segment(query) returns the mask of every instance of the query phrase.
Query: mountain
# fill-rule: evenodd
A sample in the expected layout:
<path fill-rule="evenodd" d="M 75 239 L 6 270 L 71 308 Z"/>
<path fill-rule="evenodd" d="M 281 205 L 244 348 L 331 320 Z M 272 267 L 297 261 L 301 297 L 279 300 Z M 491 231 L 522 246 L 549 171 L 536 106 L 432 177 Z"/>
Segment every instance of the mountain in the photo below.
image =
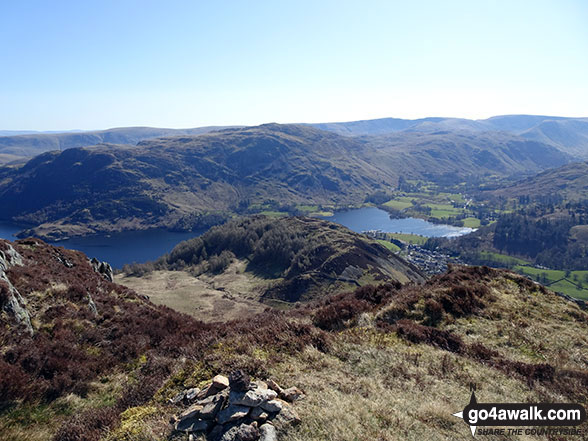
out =
<path fill-rule="evenodd" d="M 24 133 L 19 132 L 12 134 L 6 132 L 0 132 L 0 164 L 12 161 L 21 161 L 47 151 L 64 150 L 69 148 L 93 146 L 104 143 L 117 144 L 127 144 L 134 145 L 143 140 L 168 136 L 193 135 L 222 129 L 227 127 L 216 127 L 212 126 L 189 129 L 174 129 L 143 127 L 134 127 L 116 128 L 99 131 L 77 131 L 58 133 L 46 132 L 38 133 Z"/>
<path fill-rule="evenodd" d="M 257 127 L 225 130 L 197 136 L 173 137 L 141 142 L 135 147 L 105 145 L 88 148 L 76 148 L 42 154 L 18 169 L 0 169 L 0 203 L 3 208 L 1 218 L 30 224 L 38 228 L 26 234 L 56 238 L 90 233 L 161 227 L 191 227 L 193 218 L 206 213 L 232 213 L 239 209 L 271 202 L 292 205 L 330 204 L 339 206 L 362 203 L 368 193 L 396 185 L 397 177 L 395 169 L 386 171 L 363 160 L 365 143 L 309 127 L 270 124 Z"/>
<path fill-rule="evenodd" d="M 562 151 L 574 156 L 585 160 L 588 159 L 588 119 L 570 119 L 560 120 L 557 119 L 553 120 L 547 120 L 520 134 L 522 137 L 553 145 Z"/>
<path fill-rule="evenodd" d="M 429 117 L 415 120 L 392 118 L 386 118 L 346 122 L 324 123 L 320 123 L 312 124 L 314 127 L 347 136 L 367 136 L 388 134 L 403 131 L 431 131 L 448 130 L 452 131 L 469 130 L 478 131 L 487 130 L 483 123 L 471 120 L 459 118 Z"/>
<path fill-rule="evenodd" d="M 240 395 L 228 396 L 225 374 L 232 390 L 240 384 L 260 390 L 277 389 L 285 400 L 279 400 L 280 417 L 271 417 L 281 440 L 324 440 L 334 435 L 341 441 L 393 440 L 428 439 L 433 432 L 438 440 L 471 439 L 470 428 L 454 415 L 470 402 L 469 384 L 475 385 L 478 402 L 487 403 L 587 403 L 588 365 L 583 349 L 587 346 L 588 314 L 572 303 L 519 275 L 483 267 L 455 267 L 419 286 L 385 283 L 339 292 L 290 310 L 268 309 L 258 314 L 246 314 L 226 323 L 206 323 L 154 303 L 131 290 L 108 280 L 108 274 L 97 272 L 83 254 L 30 239 L 0 244 L 0 440 L 22 441 L 34 439 L 60 441 L 185 439 L 188 435 L 178 427 L 178 421 L 192 421 L 184 428 L 211 439 L 238 439 L 234 433 L 241 430 L 256 434 L 252 419 L 260 417 L 246 407 L 235 424 L 222 424 L 221 412 Z M 543 435 L 529 434 L 527 439 L 545 439 Z M 287 394 L 275 384 L 294 388 Z M 196 290 L 192 296 L 207 294 Z"/>
<path fill-rule="evenodd" d="M 409 178 L 458 182 L 492 175 L 505 176 L 530 174 L 569 162 L 571 158 L 550 146 L 505 134 L 473 133 L 406 133 L 375 137 L 345 137 L 308 126 L 267 124 L 256 127 L 228 129 L 200 135 L 180 136 L 141 141 L 136 146 L 106 145 L 49 152 L 37 156 L 22 167 L 0 168 L 0 202 L 3 207 L 0 219 L 32 225 L 33 229 L 24 233 L 52 239 L 103 232 L 162 227 L 189 230 L 210 219 L 226 218 L 236 212 L 259 211 L 265 205 L 291 207 L 325 205 L 340 207 L 363 203 L 368 195 L 396 187 L 400 175 Z"/>
<path fill-rule="evenodd" d="M 401 169 L 405 178 L 436 180 L 450 180 L 455 183 L 468 178 L 477 178 L 494 175 L 509 176 L 530 174 L 570 162 L 572 157 L 549 145 L 500 132 L 490 132 L 474 133 L 460 132 L 454 133 L 445 131 L 429 133 L 425 132 L 404 132 L 395 134 L 360 138 L 376 149 L 372 161 L 387 169 Z"/>
<path fill-rule="evenodd" d="M 217 291 L 223 285 L 222 294 L 230 293 L 239 298 L 255 297 L 260 301 L 271 303 L 275 300 L 290 302 L 303 301 L 325 296 L 331 293 L 384 280 L 396 283 L 422 282 L 426 279 L 419 270 L 396 255 L 380 244 L 337 224 L 313 218 L 303 217 L 269 218 L 264 215 L 231 221 L 221 226 L 214 227 L 201 236 L 179 243 L 171 252 L 154 263 L 133 266 L 123 268 L 131 275 L 138 275 L 140 279 L 125 277 L 119 281 L 146 294 L 158 296 L 161 278 L 170 279 L 176 278 L 175 271 L 187 271 L 194 275 L 205 275 L 199 279 Z M 154 286 L 143 283 L 144 273 L 156 269 L 160 270 Z M 211 311 L 210 315 L 218 316 L 218 311 Z M 226 316 L 228 312 L 224 307 L 221 314 Z M 170 295 L 169 289 L 165 296 L 169 301 Z M 194 311 L 191 304 L 189 309 L 181 312 Z"/>
<path fill-rule="evenodd" d="M 443 132 L 459 133 L 464 132 L 470 133 L 503 132 L 550 145 L 569 155 L 579 159 L 588 159 L 588 119 L 533 115 L 503 115 L 481 120 L 474 120 L 459 118 L 432 117 L 412 120 L 392 118 L 333 123 L 324 123 L 312 124 L 317 128 L 334 132 L 344 136 L 373 136 L 388 135 L 400 132 L 422 132 L 426 133 Z"/>
<path fill-rule="evenodd" d="M 570 163 L 569 164 L 542 172 L 536 175 L 517 182 L 512 185 L 494 190 L 486 194 L 496 197 L 512 197 L 527 196 L 534 197 L 557 196 L 561 197 L 567 200 L 584 200 L 588 199 L 588 162 Z"/>

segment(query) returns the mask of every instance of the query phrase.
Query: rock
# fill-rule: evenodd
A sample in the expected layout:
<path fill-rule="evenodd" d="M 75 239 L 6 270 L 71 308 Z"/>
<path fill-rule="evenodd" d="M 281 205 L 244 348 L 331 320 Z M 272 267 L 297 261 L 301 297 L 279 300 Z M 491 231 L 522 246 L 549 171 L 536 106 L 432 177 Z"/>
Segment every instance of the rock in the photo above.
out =
<path fill-rule="evenodd" d="M 251 407 L 256 407 L 260 405 L 264 402 L 273 400 L 277 397 L 277 393 L 269 389 L 256 389 L 245 392 L 231 391 L 229 398 L 229 402 L 232 404 L 243 405 Z"/>
<path fill-rule="evenodd" d="M 228 393 L 219 393 L 202 401 L 206 403 L 202 406 L 204 406 L 200 412 L 200 417 L 204 419 L 208 419 L 213 420 L 223 406 L 226 400 Z"/>
<path fill-rule="evenodd" d="M 201 400 L 212 395 L 216 394 L 217 390 L 213 387 L 212 382 L 205 387 L 197 393 L 196 398 L 199 400 Z"/>
<path fill-rule="evenodd" d="M 227 408 L 222 410 L 217 414 L 216 419 L 217 423 L 223 424 L 234 421 L 247 416 L 250 410 L 250 407 L 239 405 L 230 404 Z"/>
<path fill-rule="evenodd" d="M 220 439 L 220 441 L 234 441 L 236 440 L 236 436 L 238 432 L 239 428 L 235 426 L 231 428 L 225 432 L 224 433 Z"/>
<path fill-rule="evenodd" d="M 282 410 L 276 415 L 272 421 L 272 423 L 278 430 L 283 429 L 291 425 L 295 425 L 301 422 L 300 418 L 291 405 L 285 402 L 282 402 Z"/>
<path fill-rule="evenodd" d="M 249 424 L 249 425 L 244 423 L 239 426 L 235 439 L 239 441 L 256 441 L 260 437 L 260 433 L 257 427 L 257 423 Z"/>
<path fill-rule="evenodd" d="M 186 418 L 181 420 L 176 423 L 175 430 L 182 432 L 206 432 L 211 426 L 213 422 L 206 420 L 202 420 L 198 418 Z"/>
<path fill-rule="evenodd" d="M 243 392 L 247 391 L 250 383 L 250 379 L 249 375 L 242 370 L 238 370 L 233 372 L 229 375 L 229 382 L 231 390 L 236 391 L 243 391 Z"/>
<path fill-rule="evenodd" d="M 272 379 L 269 379 L 267 383 L 270 389 L 274 390 L 275 391 L 280 395 L 283 393 L 283 388 L 280 387 L 277 382 Z"/>
<path fill-rule="evenodd" d="M 261 436 L 259 441 L 277 441 L 277 435 L 275 427 L 271 424 L 270 423 L 266 423 L 262 425 L 261 426 L 259 430 L 260 432 L 260 436 Z"/>
<path fill-rule="evenodd" d="M 229 387 L 229 379 L 225 376 L 221 375 L 217 375 L 213 378 L 212 382 L 212 386 L 218 390 L 222 390 L 228 387 Z"/>
<path fill-rule="evenodd" d="M 194 400 L 200 391 L 200 389 L 196 388 L 191 388 L 184 392 L 185 398 L 189 401 L 190 401 Z"/>
<path fill-rule="evenodd" d="M 262 403 L 261 403 L 260 407 L 264 410 L 271 413 L 275 412 L 279 412 L 282 411 L 283 407 L 284 407 L 281 401 L 277 400 L 269 400 L 271 401 L 266 401 Z"/>
<path fill-rule="evenodd" d="M 7 244 L 5 250 L 0 252 L 0 282 L 4 283 L 6 287 L 4 289 L 8 291 L 4 293 L 5 299 L 1 308 L 19 324 L 24 326 L 27 332 L 32 336 L 34 333 L 29 312 L 26 308 L 26 302 L 8 278 L 5 271 L 13 266 L 20 266 L 24 263 L 22 257 L 11 245 Z"/>
<path fill-rule="evenodd" d="M 94 257 L 89 261 L 95 272 L 102 274 L 105 279 L 111 282 L 114 280 L 112 267 L 109 263 L 105 262 L 101 262 Z"/>
<path fill-rule="evenodd" d="M 203 406 L 202 405 L 194 404 L 187 409 L 180 415 L 179 419 L 180 421 L 184 419 L 191 418 L 199 417 L 200 412 L 203 408 Z"/>
<path fill-rule="evenodd" d="M 266 382 L 259 380 L 257 380 L 250 383 L 250 389 L 264 389 L 262 390 L 268 389 L 268 385 Z"/>
<path fill-rule="evenodd" d="M 291 402 L 293 402 L 300 399 L 304 397 L 304 393 L 299 389 L 295 387 L 291 387 L 289 388 L 284 390 L 279 394 L 281 398 L 282 398 L 286 401 Z"/>
<path fill-rule="evenodd" d="M 257 407 L 252 409 L 250 413 L 250 417 L 254 420 L 262 422 L 264 422 L 269 418 L 269 414 L 260 407 Z"/>
<path fill-rule="evenodd" d="M 169 403 L 174 405 L 177 404 L 183 400 L 185 396 L 185 392 L 183 391 L 182 391 L 170 399 L 169 398 Z"/>

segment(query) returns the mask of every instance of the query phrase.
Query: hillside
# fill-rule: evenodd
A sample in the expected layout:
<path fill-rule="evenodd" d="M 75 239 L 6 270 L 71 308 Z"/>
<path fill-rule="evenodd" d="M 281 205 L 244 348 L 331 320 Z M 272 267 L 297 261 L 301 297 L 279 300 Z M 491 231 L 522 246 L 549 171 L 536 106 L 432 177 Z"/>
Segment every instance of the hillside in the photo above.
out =
<path fill-rule="evenodd" d="M 362 139 L 366 139 L 376 150 L 373 161 L 385 168 L 397 167 L 404 171 L 403 178 L 424 179 L 435 181 L 446 181 L 456 183 L 466 179 L 478 180 L 490 176 L 503 176 L 526 175 L 568 163 L 572 157 L 548 145 L 503 133 L 494 132 L 472 133 L 454 133 L 444 131 L 431 133 L 408 132 Z"/>
<path fill-rule="evenodd" d="M 584 199 L 588 199 L 588 162 L 581 162 L 569 164 L 542 172 L 536 175 L 515 183 L 513 185 L 487 192 L 485 196 L 502 197 L 514 197 L 527 196 L 531 197 L 558 196 L 564 199 L 577 201 Z"/>
<path fill-rule="evenodd" d="M 141 127 L 126 127 L 95 131 L 77 131 L 58 133 L 25 133 L 17 132 L 13 134 L 8 131 L 0 132 L 0 164 L 7 163 L 11 161 L 23 161 L 42 153 L 55 150 L 64 150 L 69 148 L 84 147 L 106 143 L 111 144 L 125 144 L 134 145 L 143 140 L 168 136 L 193 135 L 219 130 L 227 127 L 204 127 L 189 129 L 176 129 Z"/>
<path fill-rule="evenodd" d="M 272 305 L 274 300 L 289 302 L 306 301 L 335 292 L 385 280 L 396 283 L 422 283 L 425 279 L 419 270 L 378 243 L 337 224 L 313 218 L 291 217 L 278 219 L 261 216 L 231 221 L 221 226 L 214 227 L 201 236 L 180 243 L 167 255 L 153 263 L 124 267 L 127 277 L 117 279 L 122 283 L 143 293 L 156 296 L 160 302 L 169 306 L 181 299 L 167 291 L 162 298 L 161 280 L 177 280 L 177 271 L 186 271 L 197 277 L 199 286 L 209 288 L 209 299 L 213 296 L 235 298 L 240 300 L 253 299 Z M 218 308 L 222 307 L 221 316 L 229 313 L 224 301 L 215 308 L 214 303 L 206 308 L 214 317 L 219 315 Z M 190 313 L 199 299 L 189 299 L 190 305 L 183 312 Z M 154 277 L 145 277 L 145 273 L 159 270 Z M 180 296 L 190 295 L 180 286 Z M 196 308 L 196 315 L 202 314 L 201 308 Z M 241 270 L 235 272 L 235 265 Z"/>
<path fill-rule="evenodd" d="M 44 153 L 18 168 L 0 168 L 0 203 L 3 207 L 0 219 L 30 225 L 32 229 L 21 234 L 53 239 L 96 233 L 163 227 L 184 230 L 209 226 L 234 214 L 276 209 L 296 213 L 300 207 L 343 207 L 363 203 L 369 195 L 396 187 L 400 174 L 408 178 L 457 182 L 491 176 L 526 175 L 568 162 L 570 157 L 547 145 L 502 134 L 405 133 L 378 137 L 350 138 L 306 126 L 268 124 L 256 127 L 224 130 L 206 134 L 141 141 L 137 146 L 105 145 Z"/>
<path fill-rule="evenodd" d="M 300 126 L 282 126 L 274 124 L 242 129 L 233 129 L 197 136 L 175 137 L 141 142 L 136 147 L 106 146 L 72 149 L 40 155 L 18 169 L 0 169 L 0 203 L 3 207 L 0 217 L 35 226 L 33 230 L 24 234 L 54 238 L 103 232 L 161 227 L 190 229 L 205 214 L 228 214 L 270 202 L 288 205 L 319 204 L 344 205 L 362 203 L 367 193 L 396 184 L 395 171 L 383 171 L 361 159 L 363 143 L 312 128 Z"/>
<path fill-rule="evenodd" d="M 572 402 L 588 404 L 588 362 L 582 349 L 587 346 L 588 315 L 574 304 L 515 274 L 481 267 L 456 267 L 420 286 L 385 283 L 336 294 L 288 312 L 268 311 L 223 324 L 206 324 L 153 303 L 95 272 L 83 254 L 50 246 L 36 239 L 13 242 L 0 241 L 2 282 L 0 344 L 0 439 L 13 441 L 188 440 L 188 434 L 173 431 L 172 416 L 205 411 L 187 397 L 209 386 L 211 378 L 240 369 L 258 380 L 275 380 L 280 385 L 296 386 L 305 396 L 287 405 L 293 424 L 276 423 L 281 441 L 322 440 L 335 435 L 339 441 L 450 439 L 471 440 L 470 428 L 451 414 L 463 409 L 469 399 L 469 383 L 477 384 L 477 397 L 480 402 Z M 232 429 L 225 425 L 213 430 L 211 421 L 209 440 Z M 15 295 L 22 308 L 19 325 L 12 306 Z M 28 316 L 32 333 L 28 332 L 22 314 Z M 545 439 L 536 434 L 525 439 Z"/>

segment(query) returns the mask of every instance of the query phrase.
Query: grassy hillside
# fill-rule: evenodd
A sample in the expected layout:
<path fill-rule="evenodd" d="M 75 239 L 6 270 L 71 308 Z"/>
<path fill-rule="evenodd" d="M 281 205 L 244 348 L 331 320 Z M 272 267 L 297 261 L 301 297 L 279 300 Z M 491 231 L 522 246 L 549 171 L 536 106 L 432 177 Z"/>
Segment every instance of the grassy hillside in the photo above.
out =
<path fill-rule="evenodd" d="M 568 163 L 571 157 L 552 146 L 499 132 L 465 133 L 442 131 L 433 133 L 419 132 L 394 134 L 370 138 L 369 144 L 377 149 L 373 162 L 387 168 L 399 167 L 402 171 L 404 179 L 424 179 L 435 182 L 457 183 L 467 179 L 482 179 L 494 176 L 506 176 L 535 174 L 540 171 Z"/>
<path fill-rule="evenodd" d="M 237 213 L 265 212 L 272 213 L 305 211 L 303 207 L 330 208 L 361 204 L 371 195 L 397 187 L 399 175 L 410 178 L 457 182 L 492 176 L 523 175 L 566 163 L 570 158 L 552 147 L 508 135 L 485 134 L 409 133 L 391 136 L 356 138 L 344 137 L 307 126 L 269 124 L 257 127 L 224 130 L 201 135 L 164 138 L 140 142 L 136 147 L 109 145 L 45 153 L 29 161 L 24 167 L 0 168 L 0 203 L 3 207 L 0 217 L 4 220 L 29 224 L 34 228 L 22 234 L 53 239 L 94 233 L 162 227 L 187 230 L 197 226 L 207 226 Z"/>
<path fill-rule="evenodd" d="M 10 244 L 2 240 L 3 262 L 2 301 L 0 337 L 0 440 L 69 440 L 188 440 L 187 434 L 173 433 L 170 417 L 186 411 L 187 403 L 169 401 L 181 391 L 206 384 L 214 375 L 240 369 L 260 380 L 275 379 L 280 384 L 295 385 L 304 391 L 305 398 L 293 404 L 301 423 L 280 428 L 280 439 L 288 441 L 336 439 L 341 441 L 374 440 L 471 439 L 470 428 L 451 414 L 461 410 L 469 400 L 469 383 L 477 384 L 479 402 L 569 402 L 588 403 L 588 363 L 582 349 L 587 346 L 588 315 L 573 304 L 513 273 L 475 267 L 455 268 L 421 286 L 402 286 L 386 283 L 337 294 L 288 312 L 268 311 L 223 324 L 203 324 L 190 317 L 153 304 L 128 289 L 112 283 L 93 270 L 83 254 L 49 246 L 35 239 Z M 19 326 L 5 299 L 17 290 L 32 324 L 32 335 Z M 545 439 L 529 435 L 525 439 Z"/>
<path fill-rule="evenodd" d="M 523 196 L 533 198 L 551 196 L 557 196 L 566 200 L 570 200 L 575 201 L 584 199 L 588 199 L 588 163 L 584 162 L 579 162 L 548 170 L 518 182 L 509 186 L 488 192 L 487 196 L 502 197 L 518 197 Z"/>
<path fill-rule="evenodd" d="M 262 207 L 268 203 L 291 205 L 343 205 L 361 203 L 369 191 L 396 184 L 395 171 L 385 171 L 366 162 L 361 156 L 363 144 L 312 128 L 300 126 L 280 126 L 275 124 L 243 129 L 230 129 L 205 135 L 168 138 L 142 142 L 135 148 L 107 146 L 46 153 L 35 158 L 19 169 L 0 169 L 0 203 L 3 207 L 1 218 L 32 224 L 36 228 L 26 234 L 52 238 L 101 232 L 163 227 L 189 229 L 204 215 L 228 213 L 245 210 L 250 206 Z"/>
<path fill-rule="evenodd" d="M 18 133 L 13 134 L 0 132 L 0 164 L 18 160 L 23 161 L 42 153 L 55 150 L 64 150 L 69 148 L 84 147 L 106 143 L 115 144 L 134 145 L 143 140 L 168 136 L 194 135 L 224 128 L 225 127 L 205 127 L 190 129 L 174 129 L 143 127 L 126 127 L 97 131 L 79 131 L 59 133 Z"/>
<path fill-rule="evenodd" d="M 275 218 L 257 216 L 232 222 L 211 229 L 202 236 L 180 243 L 171 252 L 154 263 L 123 267 L 127 274 L 141 276 L 146 272 L 157 270 L 187 270 L 198 276 L 205 275 L 199 279 L 218 289 L 229 273 L 233 273 L 232 284 L 224 287 L 223 293 L 241 298 L 253 297 L 266 302 L 276 300 L 290 302 L 305 301 L 334 292 L 384 280 L 402 283 L 424 281 L 424 277 L 417 268 L 401 259 L 387 248 L 378 243 L 337 224 L 317 219 L 301 217 Z M 122 278 L 121 282 L 133 287 L 145 286 L 144 277 L 138 279 Z M 234 261 L 241 261 L 240 277 L 236 274 L 232 265 Z M 210 280 L 210 275 L 218 275 Z M 241 284 L 235 285 L 240 278 Z"/>

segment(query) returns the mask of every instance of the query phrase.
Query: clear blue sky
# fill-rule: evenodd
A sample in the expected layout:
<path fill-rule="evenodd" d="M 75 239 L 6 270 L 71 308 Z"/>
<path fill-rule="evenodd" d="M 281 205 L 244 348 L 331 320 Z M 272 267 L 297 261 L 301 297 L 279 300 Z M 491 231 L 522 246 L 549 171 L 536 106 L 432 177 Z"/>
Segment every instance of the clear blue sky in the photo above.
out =
<path fill-rule="evenodd" d="M 335 121 L 389 117 L 449 116 L 483 118 L 497 114 L 525 113 L 588 117 L 588 2 L 584 0 L 386 1 L 252 1 L 156 1 L 140 0 L 26 1 L 0 1 L 0 129 L 92 129 L 136 125 L 168 127 L 193 127 L 205 125 Z"/>

